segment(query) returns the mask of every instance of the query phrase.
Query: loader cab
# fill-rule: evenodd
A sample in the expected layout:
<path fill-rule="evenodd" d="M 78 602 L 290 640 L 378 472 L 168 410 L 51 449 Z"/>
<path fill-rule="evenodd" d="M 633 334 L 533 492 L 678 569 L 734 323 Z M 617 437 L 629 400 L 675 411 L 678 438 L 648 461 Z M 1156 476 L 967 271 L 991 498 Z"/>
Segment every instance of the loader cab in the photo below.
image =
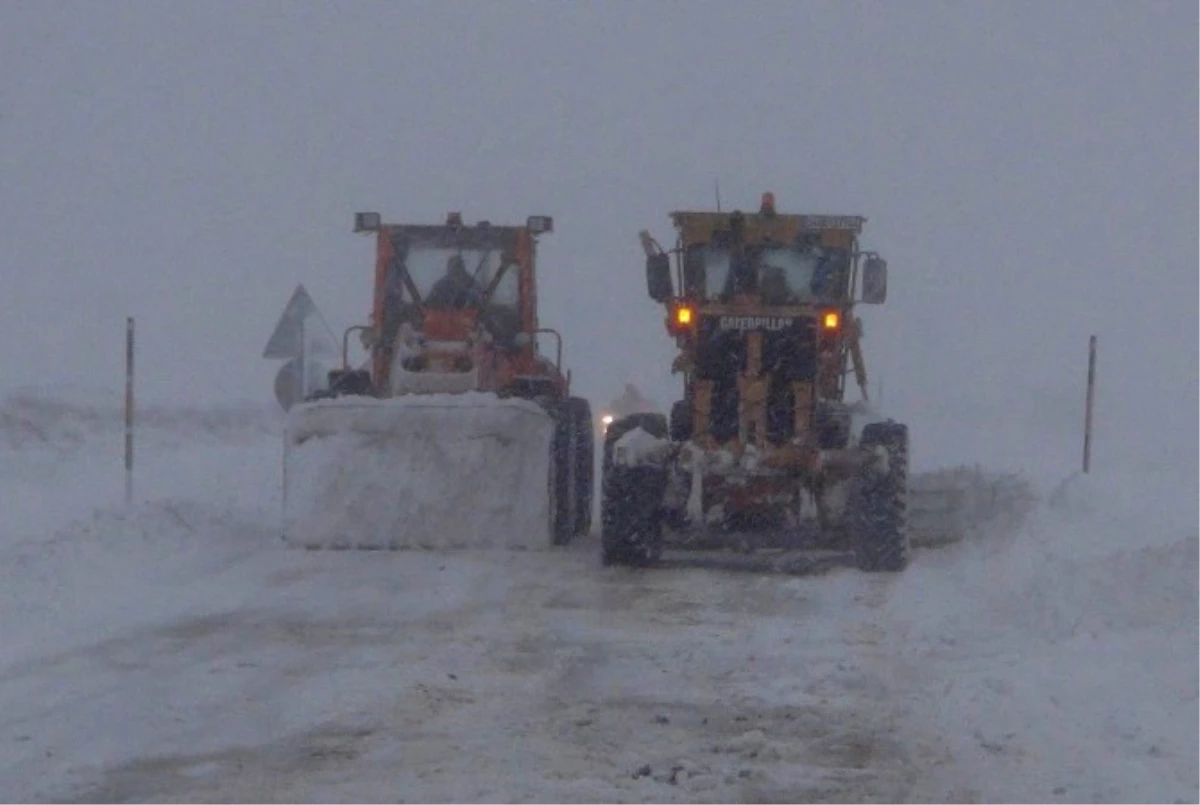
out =
<path fill-rule="evenodd" d="M 397 369 L 412 373 L 434 369 L 446 373 L 458 371 L 465 376 L 449 390 L 494 390 L 519 375 L 546 375 L 548 362 L 539 355 L 535 334 L 539 331 L 534 288 L 537 236 L 552 231 L 553 221 L 549 216 L 530 216 L 524 226 L 496 226 L 487 221 L 466 225 L 460 213 L 450 213 L 442 225 L 385 224 L 376 213 L 359 213 L 355 220 L 355 231 L 374 234 L 376 241 L 374 302 L 368 330 L 371 354 L 371 384 L 377 396 L 386 396 L 395 391 L 393 382 Z M 432 345 L 448 345 L 458 352 L 444 361 Z M 482 351 L 488 352 L 487 366 L 480 366 Z"/>

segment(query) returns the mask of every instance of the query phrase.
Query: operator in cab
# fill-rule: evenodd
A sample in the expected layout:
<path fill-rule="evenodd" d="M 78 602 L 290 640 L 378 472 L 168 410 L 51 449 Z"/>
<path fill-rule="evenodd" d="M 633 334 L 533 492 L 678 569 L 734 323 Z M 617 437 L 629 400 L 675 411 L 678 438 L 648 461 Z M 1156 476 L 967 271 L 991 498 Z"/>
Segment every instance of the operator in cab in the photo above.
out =
<path fill-rule="evenodd" d="M 425 302 L 425 306 L 432 309 L 461 309 L 477 305 L 481 299 L 482 291 L 477 283 L 467 270 L 461 255 L 452 255 L 447 261 L 445 275 L 434 284 Z"/>

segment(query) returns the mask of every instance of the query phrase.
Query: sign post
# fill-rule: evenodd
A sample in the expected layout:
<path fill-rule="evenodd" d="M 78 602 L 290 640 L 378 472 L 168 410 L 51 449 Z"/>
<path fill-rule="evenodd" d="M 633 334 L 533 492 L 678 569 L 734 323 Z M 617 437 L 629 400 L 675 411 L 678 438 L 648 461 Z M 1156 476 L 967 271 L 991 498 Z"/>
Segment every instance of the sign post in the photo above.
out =
<path fill-rule="evenodd" d="M 125 389 L 125 452 L 124 456 L 125 474 L 125 502 L 127 507 L 132 504 L 133 490 L 133 436 L 134 414 L 134 341 L 135 325 L 133 317 L 128 317 L 126 332 L 126 366 Z"/>
<path fill-rule="evenodd" d="M 298 387 L 295 400 L 299 401 L 304 400 L 308 392 L 309 372 L 309 359 L 307 345 L 307 317 L 300 319 L 299 328 L 299 358 Z"/>
<path fill-rule="evenodd" d="M 1097 344 L 1097 335 L 1091 335 L 1089 341 L 1089 350 L 1087 382 L 1082 472 L 1087 475 L 1090 471 L 1095 379 Z"/>

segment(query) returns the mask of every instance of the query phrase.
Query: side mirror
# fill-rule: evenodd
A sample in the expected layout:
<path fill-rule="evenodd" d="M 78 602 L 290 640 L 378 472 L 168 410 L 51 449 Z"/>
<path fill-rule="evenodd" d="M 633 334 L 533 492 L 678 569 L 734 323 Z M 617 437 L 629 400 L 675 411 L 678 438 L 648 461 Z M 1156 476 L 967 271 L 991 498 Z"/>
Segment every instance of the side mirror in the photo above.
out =
<path fill-rule="evenodd" d="M 862 302 L 868 304 L 882 304 L 886 301 L 887 293 L 887 261 L 877 256 L 868 256 L 865 261 L 862 272 Z"/>
<path fill-rule="evenodd" d="M 668 253 L 659 253 L 647 256 L 646 265 L 647 288 L 650 298 L 659 303 L 664 303 L 673 296 L 673 287 L 670 270 L 670 259 Z"/>
<path fill-rule="evenodd" d="M 543 215 L 532 215 L 527 218 L 526 227 L 534 234 L 553 233 L 553 220 L 551 216 Z"/>

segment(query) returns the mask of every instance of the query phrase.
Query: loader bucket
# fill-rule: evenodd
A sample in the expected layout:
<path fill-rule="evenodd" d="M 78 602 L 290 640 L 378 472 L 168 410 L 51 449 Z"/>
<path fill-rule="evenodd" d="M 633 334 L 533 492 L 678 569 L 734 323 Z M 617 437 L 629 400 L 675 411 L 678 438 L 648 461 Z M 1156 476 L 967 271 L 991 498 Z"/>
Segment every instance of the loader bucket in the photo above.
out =
<path fill-rule="evenodd" d="M 284 540 L 293 546 L 320 549 L 484 548 L 488 547 L 537 549 L 551 547 L 551 444 L 555 421 L 539 406 L 526 400 L 499 398 L 489 393 L 410 395 L 387 399 L 345 397 L 302 404 L 288 412 L 284 456 Z"/>

